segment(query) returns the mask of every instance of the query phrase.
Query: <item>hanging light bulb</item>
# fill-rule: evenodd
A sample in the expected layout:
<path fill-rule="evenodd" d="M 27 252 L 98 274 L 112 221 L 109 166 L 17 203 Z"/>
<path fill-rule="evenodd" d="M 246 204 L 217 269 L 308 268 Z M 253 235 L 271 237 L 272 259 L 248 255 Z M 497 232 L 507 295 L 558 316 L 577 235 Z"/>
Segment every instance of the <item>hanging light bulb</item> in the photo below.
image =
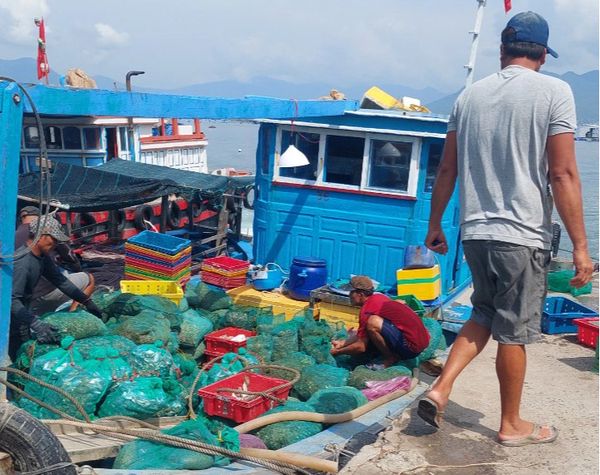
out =
<path fill-rule="evenodd" d="M 284 153 L 280 155 L 279 162 L 279 168 L 288 168 L 304 166 L 309 165 L 309 161 L 305 154 L 298 149 L 294 145 L 290 145 Z"/>

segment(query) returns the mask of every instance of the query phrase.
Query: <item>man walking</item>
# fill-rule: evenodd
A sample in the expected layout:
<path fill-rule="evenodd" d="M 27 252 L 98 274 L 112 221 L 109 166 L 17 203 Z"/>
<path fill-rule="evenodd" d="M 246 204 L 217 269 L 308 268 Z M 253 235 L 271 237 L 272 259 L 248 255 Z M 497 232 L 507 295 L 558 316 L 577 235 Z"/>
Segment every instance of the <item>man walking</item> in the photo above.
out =
<path fill-rule="evenodd" d="M 588 252 L 583 219 L 581 190 L 574 152 L 575 108 L 571 89 L 563 81 L 538 73 L 547 56 L 559 57 L 548 45 L 548 23 L 539 15 L 530 11 L 513 16 L 502 33 L 500 53 L 501 71 L 475 83 L 464 91 L 457 100 L 450 117 L 444 151 L 433 192 L 430 220 L 426 244 L 433 251 L 444 254 L 449 249 L 441 225 L 442 216 L 458 178 L 461 209 L 461 231 L 465 255 L 473 276 L 472 315 L 455 341 L 443 371 L 425 398 L 419 402 L 418 414 L 427 422 L 438 428 L 458 374 L 483 350 L 491 335 L 498 343 L 496 370 L 500 385 L 501 415 L 498 442 L 506 446 L 518 446 L 555 441 L 558 433 L 554 427 L 538 425 L 521 418 L 520 408 L 526 365 L 526 345 L 539 339 L 542 306 L 545 298 L 547 270 L 550 260 L 551 218 L 553 199 L 573 244 L 573 260 L 576 273 L 570 284 L 578 288 L 590 281 L 593 268 Z"/>

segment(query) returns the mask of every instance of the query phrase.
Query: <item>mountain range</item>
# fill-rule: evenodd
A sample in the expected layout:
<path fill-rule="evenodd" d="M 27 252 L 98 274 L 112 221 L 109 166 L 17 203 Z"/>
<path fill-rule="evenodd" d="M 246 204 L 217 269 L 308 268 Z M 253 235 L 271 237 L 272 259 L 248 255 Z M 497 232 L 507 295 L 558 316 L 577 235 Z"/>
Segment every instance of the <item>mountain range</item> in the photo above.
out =
<path fill-rule="evenodd" d="M 316 82 L 297 84 L 268 77 L 257 77 L 245 82 L 230 80 L 194 84 L 173 89 L 142 88 L 134 87 L 136 91 L 144 92 L 223 97 L 243 97 L 249 95 L 280 97 L 292 97 L 296 99 L 310 99 L 328 95 L 332 89 L 337 89 L 351 99 L 360 99 L 373 84 L 357 82 L 350 85 L 339 85 L 322 82 Z M 549 72 L 544 73 L 565 80 L 573 89 L 577 110 L 579 123 L 593 122 L 597 123 L 599 119 L 598 103 L 599 99 L 599 70 L 594 70 L 581 74 L 570 72 L 560 75 Z M 394 97 L 410 96 L 418 98 L 435 113 L 448 114 L 460 91 L 449 94 L 430 87 L 418 89 L 394 83 L 385 83 L 376 85 Z M 0 74 L 22 82 L 36 83 L 36 62 L 35 58 L 21 58 L 13 60 L 0 60 Z M 93 76 L 99 88 L 125 90 L 124 83 L 105 76 Z M 52 71 L 49 79 L 51 84 L 57 84 L 61 81 L 59 75 Z"/>

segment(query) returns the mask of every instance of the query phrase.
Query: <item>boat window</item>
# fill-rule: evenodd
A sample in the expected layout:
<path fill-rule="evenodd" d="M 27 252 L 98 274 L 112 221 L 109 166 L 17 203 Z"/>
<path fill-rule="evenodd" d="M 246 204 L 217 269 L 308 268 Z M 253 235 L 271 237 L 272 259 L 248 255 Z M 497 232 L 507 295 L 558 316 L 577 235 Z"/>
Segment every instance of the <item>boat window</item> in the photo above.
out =
<path fill-rule="evenodd" d="M 62 149 L 62 142 L 61 131 L 59 127 L 49 126 L 44 128 L 45 137 L 47 149 Z"/>
<path fill-rule="evenodd" d="M 127 133 L 127 129 L 124 127 L 119 127 L 118 130 L 119 130 L 120 146 L 122 152 L 126 152 L 130 150 L 128 148 Z"/>
<path fill-rule="evenodd" d="M 63 131 L 64 145 L 64 149 L 75 150 L 82 150 L 81 130 L 77 127 L 70 126 L 68 127 L 64 127 Z"/>
<path fill-rule="evenodd" d="M 281 177 L 285 177 L 316 181 L 318 166 L 318 156 L 320 136 L 319 134 L 283 131 L 281 141 L 281 153 L 284 153 L 290 145 L 293 145 L 306 155 L 310 163 L 305 166 L 289 168 L 280 168 L 279 173 Z"/>
<path fill-rule="evenodd" d="M 38 128 L 35 126 L 29 126 L 24 129 L 25 148 L 39 148 L 40 139 L 39 137 Z"/>
<path fill-rule="evenodd" d="M 365 142 L 364 138 L 345 136 L 340 136 L 328 135 L 326 139 L 325 156 L 325 171 L 324 182 L 357 186 L 360 186 L 362 173 L 362 166 Z"/>
<path fill-rule="evenodd" d="M 426 175 L 424 189 L 425 192 L 432 192 L 437 172 L 441 159 L 443 147 L 443 143 L 430 143 L 427 165 Z"/>
<path fill-rule="evenodd" d="M 413 143 L 409 142 L 401 142 L 377 140 L 372 140 L 371 147 L 370 161 L 368 179 L 368 187 L 386 190 L 406 192 L 408 189 L 408 182 Z"/>
<path fill-rule="evenodd" d="M 84 144 L 84 149 L 89 150 L 100 149 L 100 129 L 87 127 L 83 128 Z"/>

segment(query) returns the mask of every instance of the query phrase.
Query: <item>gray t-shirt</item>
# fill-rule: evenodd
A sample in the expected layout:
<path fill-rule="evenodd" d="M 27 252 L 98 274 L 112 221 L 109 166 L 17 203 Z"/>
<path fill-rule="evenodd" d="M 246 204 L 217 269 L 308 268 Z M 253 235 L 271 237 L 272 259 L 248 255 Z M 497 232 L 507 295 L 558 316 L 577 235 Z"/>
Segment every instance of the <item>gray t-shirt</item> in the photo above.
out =
<path fill-rule="evenodd" d="M 448 131 L 457 131 L 458 171 L 461 213 L 461 231 L 463 240 L 483 239 L 500 241 L 550 250 L 552 232 L 551 219 L 553 201 L 550 193 L 546 147 L 548 136 L 563 133 L 574 133 L 576 126 L 574 99 L 569 85 L 563 81 L 520 66 L 513 65 L 483 79 L 464 90 L 455 103 L 448 125 Z"/>

